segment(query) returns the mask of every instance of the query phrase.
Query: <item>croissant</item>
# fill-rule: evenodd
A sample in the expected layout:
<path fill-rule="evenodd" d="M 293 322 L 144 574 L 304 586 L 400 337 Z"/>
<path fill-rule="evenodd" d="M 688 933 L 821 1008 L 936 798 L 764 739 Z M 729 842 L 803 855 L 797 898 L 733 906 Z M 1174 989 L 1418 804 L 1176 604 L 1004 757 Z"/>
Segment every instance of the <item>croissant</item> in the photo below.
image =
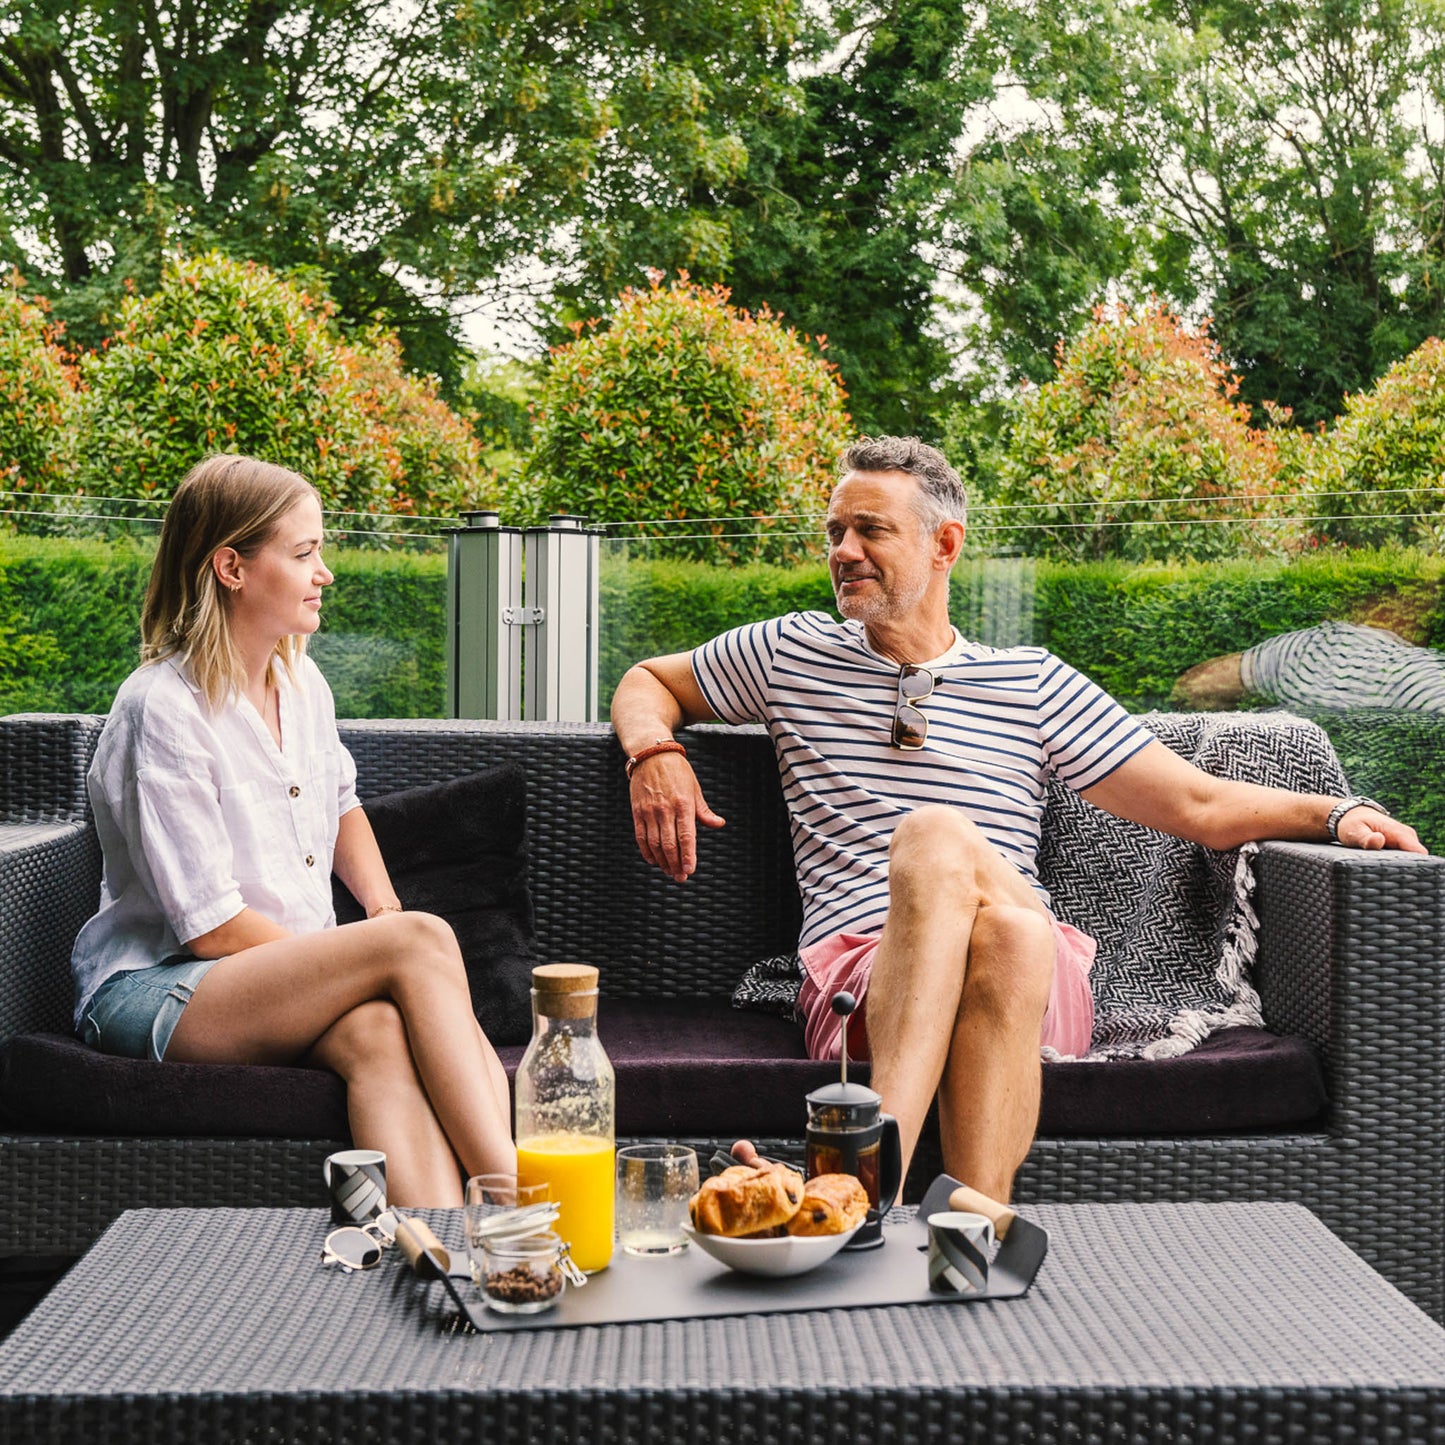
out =
<path fill-rule="evenodd" d="M 799 1210 L 787 1223 L 788 1234 L 799 1236 L 816 1236 L 842 1233 L 862 1223 L 868 1211 L 869 1203 L 865 1189 L 855 1176 L 839 1173 L 818 1175 L 807 1181 Z"/>
<path fill-rule="evenodd" d="M 787 1223 L 797 1212 L 804 1192 L 802 1175 L 780 1164 L 769 1164 L 756 1167 L 732 1166 L 706 1181 L 690 1202 L 690 1212 L 694 1227 L 703 1233 L 733 1237 L 756 1234 Z"/>

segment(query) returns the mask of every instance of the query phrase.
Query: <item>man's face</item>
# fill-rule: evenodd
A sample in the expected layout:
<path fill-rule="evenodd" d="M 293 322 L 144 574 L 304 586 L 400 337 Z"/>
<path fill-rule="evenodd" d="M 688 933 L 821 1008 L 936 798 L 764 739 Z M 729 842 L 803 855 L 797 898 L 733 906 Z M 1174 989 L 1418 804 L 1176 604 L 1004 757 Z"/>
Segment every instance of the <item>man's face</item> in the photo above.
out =
<path fill-rule="evenodd" d="M 847 618 L 867 623 L 898 622 L 920 606 L 934 577 L 932 536 L 926 532 L 914 507 L 919 483 L 908 474 L 851 472 L 840 483 L 831 497 L 826 523 L 830 575 L 839 612 Z"/>

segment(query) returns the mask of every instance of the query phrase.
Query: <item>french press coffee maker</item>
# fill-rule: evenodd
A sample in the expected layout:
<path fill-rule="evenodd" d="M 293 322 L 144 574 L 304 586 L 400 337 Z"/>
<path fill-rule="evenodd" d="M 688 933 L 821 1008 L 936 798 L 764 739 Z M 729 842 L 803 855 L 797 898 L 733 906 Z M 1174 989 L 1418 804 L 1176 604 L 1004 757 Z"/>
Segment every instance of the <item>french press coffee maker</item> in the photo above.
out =
<path fill-rule="evenodd" d="M 901 1185 L 901 1149 L 897 1121 L 881 1111 L 882 1097 L 864 1084 L 848 1082 L 847 1019 L 858 1006 L 852 994 L 840 990 L 831 1001 L 832 1010 L 843 1019 L 840 1081 L 807 1094 L 806 1171 L 808 1179 L 827 1173 L 847 1173 L 858 1178 L 869 1198 L 868 1215 L 845 1248 L 851 1250 L 875 1248 L 883 1243 L 882 1218 L 893 1204 Z"/>

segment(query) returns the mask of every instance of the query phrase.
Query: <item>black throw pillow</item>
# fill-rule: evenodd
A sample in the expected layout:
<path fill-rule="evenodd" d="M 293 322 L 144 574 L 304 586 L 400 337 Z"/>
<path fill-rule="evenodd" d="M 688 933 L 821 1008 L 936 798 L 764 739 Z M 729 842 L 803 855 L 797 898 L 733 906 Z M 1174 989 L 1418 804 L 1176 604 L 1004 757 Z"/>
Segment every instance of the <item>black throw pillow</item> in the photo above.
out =
<path fill-rule="evenodd" d="M 365 809 L 399 898 L 407 910 L 433 912 L 453 926 L 466 965 L 474 1012 L 493 1044 L 525 1043 L 531 1034 L 530 997 L 531 970 L 538 961 L 533 909 L 527 887 L 525 773 L 519 765 L 506 764 L 450 781 L 424 785 L 365 800 Z M 333 894 L 338 923 L 354 922 L 365 915 L 341 880 L 333 878 Z"/>

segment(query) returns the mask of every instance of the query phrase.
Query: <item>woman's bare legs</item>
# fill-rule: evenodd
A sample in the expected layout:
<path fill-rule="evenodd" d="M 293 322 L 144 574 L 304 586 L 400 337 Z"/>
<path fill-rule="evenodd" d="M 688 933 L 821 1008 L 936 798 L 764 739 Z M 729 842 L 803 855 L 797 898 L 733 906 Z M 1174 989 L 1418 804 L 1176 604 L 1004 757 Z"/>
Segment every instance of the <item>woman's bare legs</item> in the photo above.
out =
<path fill-rule="evenodd" d="M 373 1000 L 349 1011 L 321 1036 L 306 1058 L 338 1073 L 347 1085 L 347 1106 L 352 1138 L 360 1146 L 382 1148 L 387 1157 L 388 1196 L 391 1203 L 404 1206 L 453 1206 L 462 1202 L 458 1161 L 431 1105 L 412 1058 L 403 1019 L 394 1005 L 386 1000 Z"/>
<path fill-rule="evenodd" d="M 418 1084 L 445 1140 L 467 1174 L 515 1169 L 505 1072 L 476 1025 L 459 950 L 449 927 L 431 914 L 399 913 L 316 933 L 265 943 L 222 959 L 202 978 L 172 1037 L 166 1058 L 184 1061 L 290 1063 L 309 1055 L 319 1044 L 345 1062 L 356 1032 L 373 1022 L 365 1019 L 326 1046 L 322 1039 L 353 1010 L 380 999 L 393 1005 L 403 1025 L 410 1065 L 393 1051 L 367 1062 L 348 1062 L 354 1076 L 365 1074 L 365 1127 L 386 1129 L 385 1140 L 372 1134 L 364 1143 L 388 1151 L 419 1147 L 428 1130 L 416 1133 L 414 1119 L 400 1130 L 401 1111 L 378 1103 L 388 1090 L 415 1103 Z M 392 1128 L 416 1141 L 410 1147 Z"/>

